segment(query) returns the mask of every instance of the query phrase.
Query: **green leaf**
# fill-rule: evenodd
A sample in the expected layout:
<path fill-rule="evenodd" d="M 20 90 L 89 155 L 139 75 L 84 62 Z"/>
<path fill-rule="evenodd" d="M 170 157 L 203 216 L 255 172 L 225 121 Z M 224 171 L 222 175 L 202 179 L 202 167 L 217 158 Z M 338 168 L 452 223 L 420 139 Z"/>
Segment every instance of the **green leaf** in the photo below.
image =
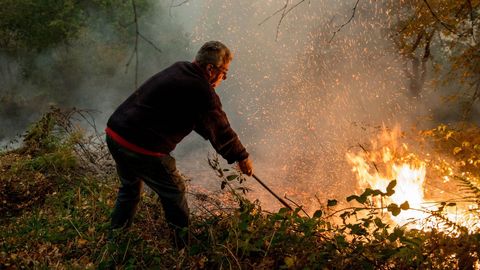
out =
<path fill-rule="evenodd" d="M 358 235 L 364 235 L 368 232 L 359 224 L 353 224 L 350 229 L 351 229 L 351 234 Z"/>
<path fill-rule="evenodd" d="M 406 201 L 400 205 L 401 210 L 408 210 L 410 208 L 409 205 L 408 201 Z"/>
<path fill-rule="evenodd" d="M 356 195 L 350 195 L 352 196 L 348 196 L 346 199 L 348 203 L 349 202 L 353 200 L 357 200 L 359 197 Z"/>
<path fill-rule="evenodd" d="M 397 182 L 395 179 L 391 181 L 388 185 L 386 189 L 386 195 L 389 196 L 393 195 L 395 191 L 394 190 L 395 187 L 397 183 Z"/>
<path fill-rule="evenodd" d="M 223 190 L 225 187 L 227 183 L 226 181 L 222 181 L 221 184 L 221 189 Z"/>
<path fill-rule="evenodd" d="M 231 181 L 237 178 L 239 176 L 237 175 L 230 175 L 225 178 L 229 181 Z"/>
<path fill-rule="evenodd" d="M 313 215 L 314 218 L 320 218 L 321 217 L 323 213 L 322 210 L 317 210 Z"/>
<path fill-rule="evenodd" d="M 360 203 L 362 204 L 366 202 L 367 198 L 367 196 L 363 196 L 363 193 L 362 196 L 358 197 L 356 200 Z"/>
<path fill-rule="evenodd" d="M 290 211 L 291 210 L 285 207 L 283 207 L 279 209 L 278 214 L 284 215 L 289 213 Z"/>
<path fill-rule="evenodd" d="M 379 228 L 384 228 L 386 226 L 379 217 L 376 217 L 374 220 L 375 225 Z"/>
<path fill-rule="evenodd" d="M 327 205 L 329 207 L 331 207 L 337 205 L 338 201 L 337 203 L 337 200 L 328 200 Z"/>
<path fill-rule="evenodd" d="M 402 244 L 408 245 L 414 247 L 419 247 L 422 241 L 418 239 L 412 238 L 414 239 L 404 238 L 402 237 L 400 240 Z"/>
<path fill-rule="evenodd" d="M 393 203 L 391 203 L 391 204 L 387 206 L 387 210 L 392 213 L 393 216 L 398 216 L 396 215 L 400 214 L 401 210 L 398 206 L 397 204 Z"/>
<path fill-rule="evenodd" d="M 402 237 L 404 233 L 400 228 L 396 227 L 395 227 L 393 232 L 390 234 L 389 234 L 387 238 L 392 242 L 393 242 Z"/>
<path fill-rule="evenodd" d="M 360 195 L 360 197 L 364 197 L 365 198 L 373 194 L 374 193 L 372 189 L 370 188 L 366 188 L 364 192 Z"/>
<path fill-rule="evenodd" d="M 343 221 L 344 219 L 344 221 L 352 215 L 353 214 L 347 211 L 345 213 L 344 211 L 341 215 L 340 213 L 340 219 L 341 217 Z"/>
<path fill-rule="evenodd" d="M 339 235 L 335 236 L 335 241 L 338 247 L 340 248 L 344 248 L 349 246 L 349 243 L 348 243 L 343 235 Z"/>
<path fill-rule="evenodd" d="M 347 202 L 349 202 L 353 200 L 355 200 L 360 203 L 362 203 L 362 204 L 366 202 L 367 198 L 367 197 L 363 195 L 366 193 L 364 192 L 364 194 L 360 195 L 362 196 L 352 195 L 346 198 L 347 200 Z"/>

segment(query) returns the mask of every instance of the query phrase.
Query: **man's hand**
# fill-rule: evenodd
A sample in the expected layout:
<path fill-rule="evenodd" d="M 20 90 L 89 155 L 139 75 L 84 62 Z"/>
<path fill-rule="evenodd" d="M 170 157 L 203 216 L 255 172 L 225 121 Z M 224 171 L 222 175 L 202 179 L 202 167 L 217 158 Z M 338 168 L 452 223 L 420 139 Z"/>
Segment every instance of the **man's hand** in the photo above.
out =
<path fill-rule="evenodd" d="M 238 164 L 241 172 L 244 174 L 249 175 L 247 176 L 252 176 L 253 172 L 253 162 L 248 158 L 245 159 L 241 161 L 238 161 Z"/>

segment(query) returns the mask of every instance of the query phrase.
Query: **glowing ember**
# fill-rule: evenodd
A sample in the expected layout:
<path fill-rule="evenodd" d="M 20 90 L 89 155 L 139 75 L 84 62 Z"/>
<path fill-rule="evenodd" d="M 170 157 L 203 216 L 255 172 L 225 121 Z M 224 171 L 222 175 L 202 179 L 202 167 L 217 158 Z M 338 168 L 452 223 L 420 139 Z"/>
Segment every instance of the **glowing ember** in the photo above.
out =
<path fill-rule="evenodd" d="M 425 200 L 425 195 L 426 163 L 421 161 L 411 153 L 406 152 L 408 148 L 406 144 L 399 145 L 398 139 L 401 133 L 399 127 L 391 131 L 383 130 L 381 137 L 377 140 L 372 142 L 372 150 L 368 151 L 360 145 L 363 151 L 353 154 L 347 153 L 346 158 L 352 166 L 352 170 L 355 174 L 358 180 L 359 187 L 362 191 L 368 188 L 379 190 L 383 192 L 387 192 L 387 187 L 392 180 L 396 180 L 395 193 L 389 197 L 379 198 L 373 202 L 376 207 L 385 207 L 390 204 L 394 203 L 399 206 L 403 204 L 407 201 L 409 206 L 409 210 L 403 210 L 396 216 L 390 215 L 393 223 L 400 225 L 407 225 L 411 228 L 424 229 L 428 229 L 434 227 L 438 229 L 451 232 L 456 230 L 450 226 L 443 225 L 442 218 L 432 216 L 430 211 L 436 210 L 441 204 L 429 202 Z M 466 227 L 471 231 L 478 229 L 479 225 L 478 215 L 476 215 L 470 211 L 474 205 L 461 204 L 449 205 L 443 204 L 447 206 L 441 215 L 449 220 Z M 450 176 L 444 176 L 441 182 L 448 182 Z M 444 196 L 441 201 L 449 201 Z M 444 193 L 440 191 L 440 196 Z"/>

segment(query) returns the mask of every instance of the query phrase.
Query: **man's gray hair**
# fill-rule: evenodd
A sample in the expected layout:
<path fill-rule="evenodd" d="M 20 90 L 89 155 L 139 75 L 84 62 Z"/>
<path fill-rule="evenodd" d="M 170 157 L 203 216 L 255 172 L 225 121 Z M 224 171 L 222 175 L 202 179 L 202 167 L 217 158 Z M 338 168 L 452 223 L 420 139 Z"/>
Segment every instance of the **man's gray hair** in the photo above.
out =
<path fill-rule="evenodd" d="M 228 62 L 232 60 L 233 56 L 228 47 L 219 41 L 208 41 L 203 45 L 197 53 L 195 59 L 196 62 L 201 65 L 204 66 L 208 64 L 211 64 L 217 67 Z"/>

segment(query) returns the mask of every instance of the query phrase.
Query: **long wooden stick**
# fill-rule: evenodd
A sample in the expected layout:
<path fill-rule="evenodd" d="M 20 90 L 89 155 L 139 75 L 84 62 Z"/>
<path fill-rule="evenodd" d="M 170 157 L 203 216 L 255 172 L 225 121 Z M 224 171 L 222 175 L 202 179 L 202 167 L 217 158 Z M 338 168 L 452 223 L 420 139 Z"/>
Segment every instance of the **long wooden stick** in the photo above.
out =
<path fill-rule="evenodd" d="M 293 208 L 284 200 L 275 193 L 262 181 L 254 174 L 252 174 L 252 177 L 256 180 L 268 191 L 280 202 L 286 207 L 291 210 L 293 211 Z"/>

